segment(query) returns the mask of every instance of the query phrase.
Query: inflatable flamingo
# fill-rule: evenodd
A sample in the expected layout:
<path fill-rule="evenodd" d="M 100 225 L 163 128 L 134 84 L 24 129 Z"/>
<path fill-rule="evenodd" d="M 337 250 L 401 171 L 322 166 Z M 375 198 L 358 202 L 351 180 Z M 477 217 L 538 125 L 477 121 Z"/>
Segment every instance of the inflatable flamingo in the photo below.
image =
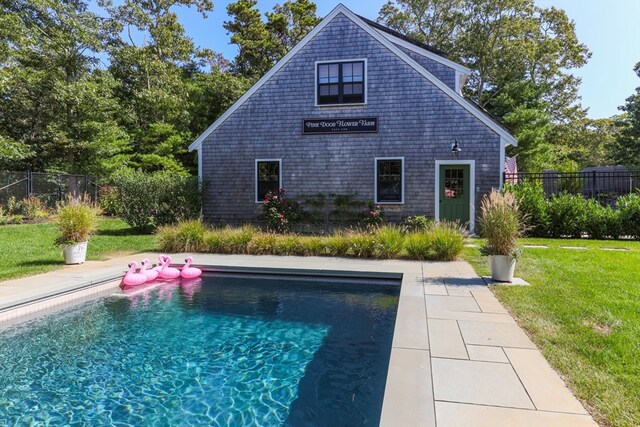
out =
<path fill-rule="evenodd" d="M 191 279 L 196 278 L 200 276 L 201 276 L 202 272 L 200 269 L 194 267 L 190 267 L 193 261 L 192 257 L 187 257 L 185 260 L 185 264 L 182 269 L 180 274 L 182 278 Z"/>
<path fill-rule="evenodd" d="M 147 276 L 143 274 L 135 272 L 138 264 L 134 261 L 129 264 L 129 269 L 122 281 L 123 284 L 127 286 L 135 286 L 143 284 L 147 281 Z"/>
<path fill-rule="evenodd" d="M 163 279 L 172 279 L 176 278 L 180 276 L 180 270 L 173 267 L 168 267 L 171 262 L 171 256 L 165 256 L 163 261 L 162 268 L 159 272 L 159 277 Z"/>
<path fill-rule="evenodd" d="M 166 257 L 165 255 L 160 255 L 158 258 L 159 262 L 160 263 L 156 266 L 151 269 L 159 272 L 163 267 L 164 261 Z"/>
<path fill-rule="evenodd" d="M 147 277 L 147 281 L 151 281 L 156 279 L 157 278 L 159 274 L 158 270 L 151 269 L 147 269 L 147 268 L 149 264 L 149 260 L 148 259 L 144 259 L 141 264 L 140 273 L 145 275 Z"/>

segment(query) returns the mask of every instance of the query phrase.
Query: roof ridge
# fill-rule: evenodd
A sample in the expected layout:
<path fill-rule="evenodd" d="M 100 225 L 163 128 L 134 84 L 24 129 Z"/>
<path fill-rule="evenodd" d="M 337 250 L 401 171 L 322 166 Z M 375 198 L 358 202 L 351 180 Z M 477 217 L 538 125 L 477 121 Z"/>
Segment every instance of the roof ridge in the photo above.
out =
<path fill-rule="evenodd" d="M 448 53 L 447 53 L 440 49 L 420 41 L 413 37 L 405 35 L 398 31 L 394 30 L 379 23 L 357 14 L 356 15 L 366 23 L 371 26 L 378 30 L 385 32 L 393 36 L 401 39 L 416 46 L 448 59 L 450 59 Z"/>

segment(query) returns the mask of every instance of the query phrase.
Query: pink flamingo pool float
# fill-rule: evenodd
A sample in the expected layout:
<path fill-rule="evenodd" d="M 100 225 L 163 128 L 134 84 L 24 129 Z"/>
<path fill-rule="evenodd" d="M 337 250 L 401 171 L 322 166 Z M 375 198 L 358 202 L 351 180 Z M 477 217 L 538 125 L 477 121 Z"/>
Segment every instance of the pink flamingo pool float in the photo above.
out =
<path fill-rule="evenodd" d="M 129 264 L 129 269 L 124 277 L 122 281 L 124 285 L 130 286 L 134 286 L 142 284 L 147 281 L 147 275 L 140 273 L 136 273 L 137 263 L 134 261 Z"/>
<path fill-rule="evenodd" d="M 173 267 L 168 267 L 171 262 L 171 256 L 164 256 L 164 262 L 162 263 L 162 267 L 159 271 L 159 278 L 166 279 L 174 279 L 180 277 L 180 270 Z"/>
<path fill-rule="evenodd" d="M 193 259 L 192 257 L 187 257 L 185 260 L 185 264 L 182 269 L 180 273 L 180 276 L 187 279 L 192 279 L 201 276 L 202 272 L 200 269 L 191 266 Z"/>
<path fill-rule="evenodd" d="M 147 281 L 151 281 L 155 280 L 158 276 L 159 274 L 159 270 L 151 269 L 147 269 L 149 265 L 149 261 L 148 259 L 144 259 L 141 264 L 140 273 L 145 275 L 147 279 Z"/>

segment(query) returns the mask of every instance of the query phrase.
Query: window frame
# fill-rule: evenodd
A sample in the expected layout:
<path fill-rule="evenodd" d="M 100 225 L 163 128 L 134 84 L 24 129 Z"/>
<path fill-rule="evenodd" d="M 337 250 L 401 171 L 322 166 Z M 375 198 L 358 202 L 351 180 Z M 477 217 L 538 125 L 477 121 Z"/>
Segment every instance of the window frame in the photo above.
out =
<path fill-rule="evenodd" d="M 328 107 L 351 106 L 357 106 L 366 105 L 368 100 L 368 92 L 367 88 L 368 80 L 368 69 L 367 58 L 358 58 L 354 59 L 327 60 L 319 61 L 315 61 L 314 66 L 314 76 L 315 106 L 318 107 Z M 344 103 L 322 104 L 319 103 L 319 65 L 328 64 L 333 64 L 352 63 L 355 62 L 363 62 L 363 102 L 351 103 Z M 339 81 L 338 84 L 345 84 Z"/>
<path fill-rule="evenodd" d="M 261 158 L 259 159 L 255 159 L 254 176 L 254 185 L 255 189 L 254 194 L 255 204 L 261 204 L 265 203 L 264 199 L 260 201 L 258 197 L 259 183 L 259 163 L 268 162 L 278 162 L 278 188 L 283 188 L 282 183 L 282 158 Z"/>
<path fill-rule="evenodd" d="M 376 204 L 385 205 L 401 205 L 405 203 L 405 158 L 400 156 L 396 156 L 392 157 L 374 157 L 374 200 Z M 378 161 L 388 161 L 390 160 L 401 161 L 401 196 L 400 201 L 378 201 Z"/>

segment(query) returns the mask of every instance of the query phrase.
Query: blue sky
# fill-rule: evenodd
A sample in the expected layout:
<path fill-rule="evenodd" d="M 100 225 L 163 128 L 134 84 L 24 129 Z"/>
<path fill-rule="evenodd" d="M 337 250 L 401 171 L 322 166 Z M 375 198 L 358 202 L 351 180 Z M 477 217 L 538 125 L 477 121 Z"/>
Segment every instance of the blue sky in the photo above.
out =
<path fill-rule="evenodd" d="M 619 113 L 618 109 L 640 84 L 640 80 L 632 70 L 635 63 L 640 62 L 640 0 L 536 0 L 536 4 L 543 7 L 554 6 L 565 10 L 570 19 L 575 21 L 577 34 L 580 41 L 588 46 L 592 53 L 592 57 L 586 66 L 573 72 L 582 78 L 581 93 L 583 105 L 589 108 L 589 116 L 593 118 L 608 117 Z M 229 37 L 222 26 L 224 21 L 228 19 L 226 7 L 230 0 L 214 0 L 215 10 L 206 20 L 194 10 L 184 8 L 179 10 L 179 16 L 189 35 L 197 45 L 221 52 L 229 59 L 233 59 L 237 51 L 234 45 L 229 45 Z M 375 20 L 379 10 L 386 0 L 316 0 L 319 16 L 324 16 L 340 2 L 356 13 Z M 271 10 L 277 0 L 259 0 L 258 5 L 263 12 Z"/>

